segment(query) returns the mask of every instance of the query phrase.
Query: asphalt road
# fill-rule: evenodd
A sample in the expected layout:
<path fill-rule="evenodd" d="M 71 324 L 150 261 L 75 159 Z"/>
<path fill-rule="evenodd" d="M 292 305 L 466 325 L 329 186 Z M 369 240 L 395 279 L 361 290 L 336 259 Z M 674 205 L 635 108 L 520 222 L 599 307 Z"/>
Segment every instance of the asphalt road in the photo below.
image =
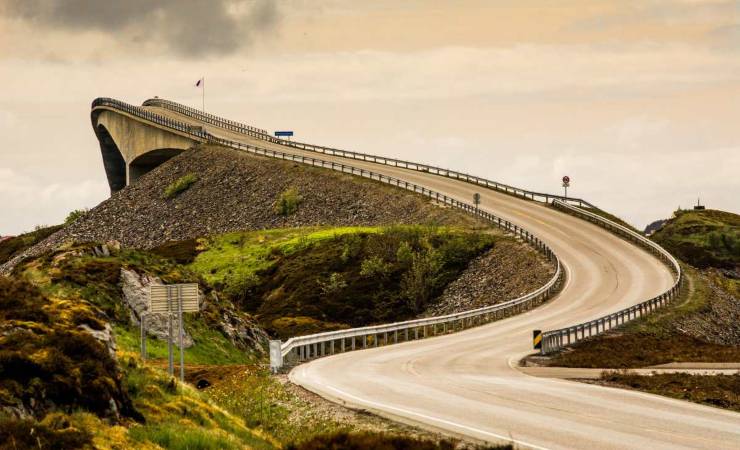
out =
<path fill-rule="evenodd" d="M 213 135 L 292 153 L 301 153 L 327 160 L 333 159 L 419 184 L 469 203 L 474 192 L 481 193 L 481 208 L 528 228 L 556 252 L 570 275 L 564 289 L 555 299 L 528 313 L 459 333 L 385 347 L 345 353 L 302 364 L 289 373 L 292 381 L 318 394 L 351 406 L 364 408 L 392 418 L 488 442 L 511 441 L 523 447 L 560 449 L 683 448 L 740 449 L 740 414 L 648 394 L 562 380 L 528 376 L 516 368 L 517 361 L 531 352 L 532 329 L 553 329 L 595 318 L 637 303 L 658 294 L 672 286 L 671 272 L 650 254 L 592 224 L 538 204 L 435 175 L 306 152 L 253 139 L 205 125 Z M 161 108 L 148 108 L 158 113 L 193 123 L 198 121 Z"/>

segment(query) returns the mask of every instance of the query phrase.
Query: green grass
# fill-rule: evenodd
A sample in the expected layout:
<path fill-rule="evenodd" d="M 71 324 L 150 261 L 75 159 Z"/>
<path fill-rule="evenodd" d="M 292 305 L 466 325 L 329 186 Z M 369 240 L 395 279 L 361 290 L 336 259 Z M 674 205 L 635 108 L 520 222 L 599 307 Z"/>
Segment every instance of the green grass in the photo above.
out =
<path fill-rule="evenodd" d="M 659 230 L 650 237 L 674 255 L 693 266 L 702 268 L 709 267 L 727 268 L 732 269 L 740 266 L 740 215 L 722 211 L 712 210 L 680 210 L 675 213 L 675 217 L 670 220 Z"/>
<path fill-rule="evenodd" d="M 195 345 L 185 350 L 185 364 L 244 364 L 254 361 L 254 355 L 236 347 L 219 332 L 209 328 L 200 319 L 188 318 L 185 322 L 187 330 L 195 341 Z M 140 352 L 140 333 L 138 328 L 120 325 L 115 325 L 114 329 L 117 344 L 123 351 Z M 152 359 L 166 359 L 168 355 L 168 346 L 166 341 L 147 336 L 147 358 Z M 172 347 L 175 354 L 175 360 L 179 363 L 179 349 L 176 345 Z"/>
<path fill-rule="evenodd" d="M 197 175 L 191 173 L 183 176 L 179 178 L 166 187 L 163 194 L 164 198 L 169 199 L 173 198 L 188 189 L 193 184 L 198 181 Z"/>
<path fill-rule="evenodd" d="M 0 265 L 8 261 L 21 252 L 46 238 L 57 231 L 63 228 L 63 225 L 55 225 L 57 226 L 41 227 L 31 232 L 25 233 L 0 242 Z"/>
<path fill-rule="evenodd" d="M 161 370 L 141 365 L 135 357 L 129 357 L 129 363 L 126 367 L 126 385 L 137 409 L 143 413 L 146 421 L 129 429 L 128 438 L 139 443 L 152 443 L 168 449 L 240 449 L 246 447 L 261 449 L 276 448 L 274 439 L 265 433 L 248 427 L 240 416 L 231 414 L 217 405 L 202 393 L 187 385 L 181 385 L 172 380 Z"/>
<path fill-rule="evenodd" d="M 466 268 L 469 261 L 493 246 L 496 238 L 490 234 L 446 227 L 394 226 L 390 227 L 345 227 L 290 229 L 230 233 L 203 240 L 198 244 L 199 252 L 186 268 L 196 273 L 212 287 L 227 294 L 231 300 L 247 311 L 257 314 L 261 325 L 280 337 L 399 320 L 414 317 Z"/>
<path fill-rule="evenodd" d="M 348 234 L 367 233 L 378 233 L 382 229 L 378 227 L 333 227 L 327 228 L 312 227 L 308 228 L 294 228 L 244 232 L 235 232 L 204 239 L 202 243 L 202 250 L 187 267 L 198 274 L 210 285 L 223 290 L 232 295 L 239 295 L 248 287 L 256 283 L 256 275 L 258 271 L 266 269 L 275 264 L 279 255 L 290 255 L 315 243 Z"/>

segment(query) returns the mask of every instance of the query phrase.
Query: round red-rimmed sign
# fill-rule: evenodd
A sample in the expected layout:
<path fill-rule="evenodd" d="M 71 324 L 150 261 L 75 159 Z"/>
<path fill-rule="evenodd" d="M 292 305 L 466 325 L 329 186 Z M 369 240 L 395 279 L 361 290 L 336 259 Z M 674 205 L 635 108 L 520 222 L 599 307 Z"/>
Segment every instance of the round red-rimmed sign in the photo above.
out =
<path fill-rule="evenodd" d="M 570 181 L 570 177 L 566 175 L 567 176 L 563 176 L 562 181 L 564 183 L 569 183 Z"/>

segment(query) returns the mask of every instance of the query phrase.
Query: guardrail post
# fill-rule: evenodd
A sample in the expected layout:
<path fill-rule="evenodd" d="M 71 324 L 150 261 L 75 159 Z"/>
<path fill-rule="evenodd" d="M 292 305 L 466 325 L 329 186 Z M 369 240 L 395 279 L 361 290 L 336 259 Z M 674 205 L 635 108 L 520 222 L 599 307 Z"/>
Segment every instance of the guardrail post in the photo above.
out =
<path fill-rule="evenodd" d="M 270 364 L 271 372 L 275 373 L 282 367 L 283 363 L 281 344 L 282 344 L 280 340 L 270 340 L 269 343 Z"/>

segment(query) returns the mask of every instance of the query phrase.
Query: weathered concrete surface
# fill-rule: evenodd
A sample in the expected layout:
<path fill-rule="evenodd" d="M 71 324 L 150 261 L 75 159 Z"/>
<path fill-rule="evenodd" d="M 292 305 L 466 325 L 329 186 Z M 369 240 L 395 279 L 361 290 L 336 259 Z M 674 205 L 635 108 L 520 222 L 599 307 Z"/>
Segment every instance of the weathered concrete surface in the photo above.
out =
<path fill-rule="evenodd" d="M 93 118 L 93 126 L 100 142 L 103 160 L 112 193 L 121 189 L 170 158 L 195 145 L 198 141 L 141 121 L 136 118 L 116 112 L 104 109 L 97 112 Z"/>

